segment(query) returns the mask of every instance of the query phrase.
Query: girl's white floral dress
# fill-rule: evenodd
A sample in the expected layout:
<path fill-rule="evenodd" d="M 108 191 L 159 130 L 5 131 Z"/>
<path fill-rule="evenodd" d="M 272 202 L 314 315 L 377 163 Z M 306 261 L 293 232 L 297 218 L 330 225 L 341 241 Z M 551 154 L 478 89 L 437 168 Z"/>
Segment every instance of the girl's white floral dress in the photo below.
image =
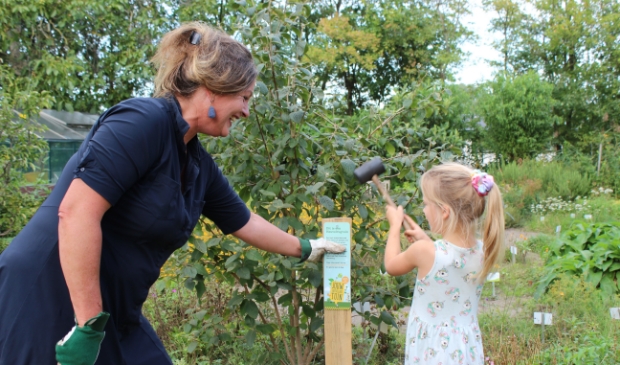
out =
<path fill-rule="evenodd" d="M 476 281 L 476 274 L 481 271 L 484 257 L 482 244 L 479 240 L 476 246 L 471 248 L 463 248 L 442 240 L 435 241 L 435 259 L 432 269 L 423 279 L 417 278 L 413 300 L 408 320 L 405 354 L 405 365 L 422 364 L 446 365 L 451 364 L 465 365 L 484 364 L 483 346 L 477 316 L 478 304 L 483 284 Z"/>

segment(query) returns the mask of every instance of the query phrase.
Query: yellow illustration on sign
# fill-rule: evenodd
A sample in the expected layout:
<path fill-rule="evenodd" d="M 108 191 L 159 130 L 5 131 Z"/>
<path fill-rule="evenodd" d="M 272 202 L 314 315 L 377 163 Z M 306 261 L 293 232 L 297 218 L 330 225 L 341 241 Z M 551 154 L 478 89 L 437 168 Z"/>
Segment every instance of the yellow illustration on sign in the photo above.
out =
<path fill-rule="evenodd" d="M 346 285 L 349 281 L 348 277 L 344 276 L 340 281 L 332 280 L 329 294 L 329 299 L 337 305 L 344 300 L 345 293 L 345 289 Z"/>

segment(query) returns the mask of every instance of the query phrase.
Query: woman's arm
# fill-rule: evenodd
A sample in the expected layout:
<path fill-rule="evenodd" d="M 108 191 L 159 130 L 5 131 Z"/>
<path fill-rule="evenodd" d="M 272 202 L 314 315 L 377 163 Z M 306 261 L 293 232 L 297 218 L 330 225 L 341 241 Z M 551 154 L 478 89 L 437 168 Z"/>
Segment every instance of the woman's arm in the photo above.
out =
<path fill-rule="evenodd" d="M 251 212 L 250 219 L 247 224 L 237 231 L 233 233 L 234 236 L 257 248 L 270 252 L 288 256 L 301 257 L 301 246 L 298 238 L 285 232 L 258 215 Z"/>
<path fill-rule="evenodd" d="M 100 264 L 102 239 L 101 220 L 105 212 L 110 208 L 110 204 L 101 196 L 80 179 L 78 178 L 72 181 L 59 207 L 59 248 L 60 262 L 69 291 L 77 322 L 80 327 L 89 319 L 102 312 L 102 303 L 100 283 Z"/>

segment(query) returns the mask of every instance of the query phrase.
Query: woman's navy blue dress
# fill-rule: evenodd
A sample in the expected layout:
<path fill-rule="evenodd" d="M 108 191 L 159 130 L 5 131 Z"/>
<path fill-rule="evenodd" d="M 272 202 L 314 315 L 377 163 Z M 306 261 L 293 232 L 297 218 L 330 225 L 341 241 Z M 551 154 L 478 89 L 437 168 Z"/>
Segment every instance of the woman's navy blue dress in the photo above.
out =
<path fill-rule="evenodd" d="M 186 146 L 183 139 L 189 127 L 181 115 L 178 103 L 173 99 L 138 98 L 125 101 L 111 108 L 103 114 L 78 151 L 67 164 L 53 191 L 28 224 L 0 256 L 0 365 L 56 365 L 54 345 L 74 326 L 74 313 L 59 261 L 58 246 L 58 208 L 71 181 L 79 177 L 113 206 L 105 214 L 101 223 L 103 236 L 100 275 L 103 309 L 111 314 L 96 365 L 170 365 L 171 361 L 148 321 L 140 313 L 150 288 L 159 276 L 160 269 L 172 252 L 186 243 L 201 214 L 212 220 L 225 234 L 235 232 L 248 222 L 251 213 L 233 190 L 211 157 L 194 137 Z"/>

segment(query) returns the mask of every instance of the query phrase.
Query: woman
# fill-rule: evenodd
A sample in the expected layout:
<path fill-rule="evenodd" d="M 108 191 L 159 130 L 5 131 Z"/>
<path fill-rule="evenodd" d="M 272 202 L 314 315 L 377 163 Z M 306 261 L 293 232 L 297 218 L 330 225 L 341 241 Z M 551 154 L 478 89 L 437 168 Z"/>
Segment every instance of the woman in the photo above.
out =
<path fill-rule="evenodd" d="M 165 35 L 153 60 L 156 67 L 155 98 L 137 98 L 124 101 L 105 112 L 65 168 L 52 193 L 28 224 L 0 257 L 0 364 L 115 364 L 172 364 L 170 359 L 151 326 L 141 313 L 141 307 L 162 266 L 171 253 L 186 242 L 201 214 L 212 220 L 225 234 L 231 234 L 254 246 L 275 253 L 316 261 L 325 251 L 341 253 L 345 247 L 323 240 L 301 240 L 282 231 L 247 209 L 198 140 L 198 132 L 212 136 L 227 136 L 233 120 L 249 116 L 248 102 L 252 95 L 257 74 L 251 54 L 245 47 L 227 35 L 200 23 L 190 23 Z"/>

